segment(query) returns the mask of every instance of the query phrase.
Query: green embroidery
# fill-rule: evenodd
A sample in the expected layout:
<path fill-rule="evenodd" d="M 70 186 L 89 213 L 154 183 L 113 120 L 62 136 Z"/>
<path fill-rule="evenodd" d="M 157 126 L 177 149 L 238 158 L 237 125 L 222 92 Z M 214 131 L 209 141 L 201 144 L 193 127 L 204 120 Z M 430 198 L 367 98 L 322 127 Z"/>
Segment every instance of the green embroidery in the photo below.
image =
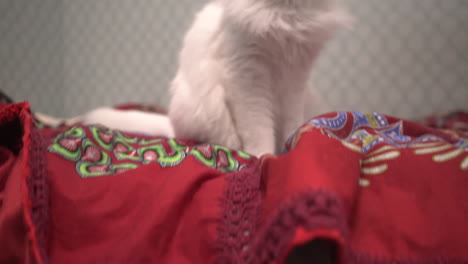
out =
<path fill-rule="evenodd" d="M 238 150 L 237 153 L 239 156 L 240 157 L 244 159 L 250 159 L 252 156 L 249 154 L 245 152 Z"/>
<path fill-rule="evenodd" d="M 138 138 L 134 137 L 136 138 L 129 138 L 124 135 L 119 131 L 114 131 L 117 136 L 118 139 L 125 142 L 132 144 L 134 144 L 138 142 Z"/>
<path fill-rule="evenodd" d="M 157 154 L 157 158 L 155 161 L 159 163 L 161 167 L 170 167 L 175 166 L 179 164 L 185 159 L 186 155 L 187 154 L 183 151 L 175 151 L 171 153 L 167 153 L 167 152 L 163 145 L 152 145 L 154 146 L 150 146 L 142 147 L 140 150 L 143 156 L 147 151 L 153 151 Z M 152 161 L 146 161 L 148 163 Z"/>
<path fill-rule="evenodd" d="M 81 127 L 76 126 L 74 127 L 73 127 L 64 133 L 65 138 L 66 137 L 70 137 L 81 138 L 86 136 L 86 134 L 85 130 Z"/>
<path fill-rule="evenodd" d="M 111 140 L 113 136 L 112 131 L 109 129 L 102 129 L 95 126 L 89 126 L 90 129 L 93 137 L 99 145 L 103 148 L 107 150 L 111 150 L 112 148 L 112 140 Z M 107 143 L 105 139 L 107 136 L 109 139 Z"/>
<path fill-rule="evenodd" d="M 81 157 L 81 151 L 79 147 L 79 143 L 82 138 L 86 136 L 86 133 L 83 128 L 79 127 L 74 127 L 67 131 L 63 134 L 59 134 L 55 139 L 53 144 L 49 147 L 49 151 L 56 153 L 64 157 L 68 160 L 73 161 L 78 161 Z"/>
<path fill-rule="evenodd" d="M 137 168 L 143 164 L 147 164 L 152 162 L 156 162 L 163 168 L 176 166 L 183 162 L 187 157 L 192 156 L 199 162 L 205 166 L 225 172 L 236 171 L 244 166 L 240 164 L 245 162 L 252 157 L 244 152 L 231 150 L 225 147 L 214 145 L 205 144 L 190 147 L 182 144 L 175 139 L 167 139 L 161 138 L 148 140 L 128 137 L 120 132 L 96 126 L 78 126 L 70 129 L 56 137 L 49 149 L 49 151 L 57 154 L 68 160 L 76 163 L 75 167 L 78 174 L 84 178 L 118 174 L 122 172 Z M 235 151 L 239 158 L 235 158 L 233 154 Z"/>
<path fill-rule="evenodd" d="M 175 139 L 169 139 L 167 140 L 172 149 L 176 151 L 182 150 L 186 150 L 188 147 L 189 146 L 182 145 L 178 143 Z"/>
<path fill-rule="evenodd" d="M 232 150 L 228 148 L 216 145 L 203 145 L 190 149 L 189 154 L 193 156 L 200 162 L 209 167 L 215 168 L 224 171 L 231 171 L 238 170 L 239 164 L 237 160 L 233 158 L 232 154 Z M 203 154 L 199 149 L 201 147 L 211 147 L 213 150 L 211 154 L 211 158 L 206 158 Z M 218 163 L 226 162 L 227 167 L 221 166 L 225 164 Z"/>
<path fill-rule="evenodd" d="M 205 165 L 211 167 L 216 167 L 216 156 L 211 153 L 210 154 L 211 157 L 210 158 L 206 158 L 201 151 L 200 151 L 196 148 L 194 148 L 190 150 L 189 154 L 193 155 L 196 159 Z M 204 145 L 206 146 L 197 146 L 207 148 L 211 146 L 207 145 Z"/>
<path fill-rule="evenodd" d="M 113 170 L 115 174 L 115 172 L 120 169 L 127 170 L 135 169 L 139 167 L 138 164 L 128 163 L 124 163 L 122 164 L 111 165 L 112 170 Z"/>
<path fill-rule="evenodd" d="M 89 149 L 93 148 L 98 153 L 95 155 L 100 155 L 100 159 L 97 161 L 86 161 L 82 160 L 77 163 L 76 167 L 79 174 L 84 178 L 108 175 L 113 174 L 109 167 L 111 160 L 109 155 L 105 152 L 99 150 L 94 143 L 87 139 L 83 139 L 83 149 L 86 154 Z M 87 158 L 85 156 L 81 158 Z"/>
<path fill-rule="evenodd" d="M 157 139 L 151 140 L 142 139 L 139 143 L 141 145 L 149 145 L 163 142 L 165 140 L 161 139 Z"/>
<path fill-rule="evenodd" d="M 116 156 L 118 160 L 123 160 L 127 159 L 135 161 L 142 161 L 142 159 L 140 155 L 135 156 L 133 153 L 136 152 L 135 148 L 126 142 L 129 142 L 124 139 L 119 137 L 114 139 L 114 147 L 113 149 Z M 122 152 L 116 148 L 122 146 L 126 148 L 126 152 Z"/>

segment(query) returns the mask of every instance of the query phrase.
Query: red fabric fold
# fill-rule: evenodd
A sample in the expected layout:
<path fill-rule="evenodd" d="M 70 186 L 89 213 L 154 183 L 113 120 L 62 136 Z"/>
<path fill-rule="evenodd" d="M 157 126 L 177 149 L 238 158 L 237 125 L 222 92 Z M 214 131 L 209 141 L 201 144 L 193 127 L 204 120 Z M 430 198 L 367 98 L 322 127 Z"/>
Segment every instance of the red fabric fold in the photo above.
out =
<path fill-rule="evenodd" d="M 328 256 L 340 263 L 467 263 L 468 205 L 465 194 L 468 183 L 468 140 L 465 134 L 456 131 L 448 132 L 377 113 L 343 112 L 328 113 L 308 121 L 287 141 L 285 153 L 279 156 L 264 156 L 260 160 L 243 152 L 208 144 L 198 144 L 184 140 L 142 136 L 115 131 L 99 126 L 76 126 L 36 130 L 26 102 L 0 108 L 0 243 L 0 262 L 17 263 L 283 263 L 293 255 L 305 261 L 314 259 L 311 252 L 332 254 Z M 319 240 L 325 251 L 307 248 Z"/>
<path fill-rule="evenodd" d="M 16 103 L 18 104 L 4 105 L 0 106 L 0 130 L 2 134 L 0 141 L 0 239 L 0 263 L 43 263 L 45 256 L 41 250 L 37 236 L 37 229 L 35 223 L 32 218 L 33 214 L 31 205 L 35 203 L 31 199 L 28 183 L 27 182 L 31 176 L 31 170 L 29 166 L 31 140 L 30 135 L 32 125 L 29 106 L 27 103 Z"/>

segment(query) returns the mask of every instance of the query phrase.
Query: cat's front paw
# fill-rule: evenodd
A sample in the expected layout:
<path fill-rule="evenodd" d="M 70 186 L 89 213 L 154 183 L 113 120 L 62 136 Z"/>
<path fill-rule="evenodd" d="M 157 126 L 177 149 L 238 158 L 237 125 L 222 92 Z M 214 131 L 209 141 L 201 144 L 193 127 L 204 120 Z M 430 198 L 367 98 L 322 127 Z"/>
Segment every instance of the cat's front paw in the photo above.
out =
<path fill-rule="evenodd" d="M 221 144 L 231 149 L 233 149 L 237 150 L 242 148 L 242 144 L 237 135 L 235 135 L 233 134 L 222 140 L 225 143 Z"/>
<path fill-rule="evenodd" d="M 255 156 L 258 157 L 260 157 L 264 155 L 273 155 L 275 154 L 275 150 L 274 146 L 261 146 L 251 147 L 247 146 L 243 148 L 245 152 Z"/>

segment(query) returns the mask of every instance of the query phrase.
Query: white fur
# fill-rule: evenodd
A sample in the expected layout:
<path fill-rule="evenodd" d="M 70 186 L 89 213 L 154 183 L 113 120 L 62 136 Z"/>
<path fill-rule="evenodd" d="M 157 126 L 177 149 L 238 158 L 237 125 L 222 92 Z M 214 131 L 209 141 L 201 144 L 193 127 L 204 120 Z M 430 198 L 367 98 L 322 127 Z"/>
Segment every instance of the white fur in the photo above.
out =
<path fill-rule="evenodd" d="M 128 132 L 139 133 L 150 135 L 164 136 L 169 137 L 174 137 L 174 130 L 168 117 L 164 115 L 134 110 L 120 110 L 109 108 L 98 108 L 84 115 L 81 121 L 84 124 L 100 124 L 109 128 Z"/>
<path fill-rule="evenodd" d="M 79 116 L 68 119 L 60 119 L 36 112 L 35 115 L 38 120 L 43 123 L 52 126 L 57 126 L 63 123 L 70 126 L 79 123 L 86 125 L 90 125 L 97 124 L 105 126 L 112 129 L 155 136 L 175 137 L 172 125 L 168 117 L 164 115 L 134 110 L 121 110 L 105 107 L 98 108 Z"/>
<path fill-rule="evenodd" d="M 277 152 L 292 131 L 304 122 L 305 104 L 307 93 L 307 82 L 312 65 L 324 44 L 331 36 L 334 30 L 348 21 L 346 13 L 339 9 L 334 0 L 217 0 L 206 5 L 197 15 L 195 21 L 186 36 L 180 58 L 180 66 L 171 88 L 172 99 L 169 109 L 169 115 L 177 137 L 190 138 L 243 150 L 255 155 Z"/>
<path fill-rule="evenodd" d="M 41 122 L 50 126 L 58 126 L 65 120 L 57 118 L 38 112 L 35 112 L 34 114 L 37 119 Z"/>
<path fill-rule="evenodd" d="M 109 109 L 97 109 L 83 116 L 82 120 L 85 124 L 99 123 L 115 129 L 152 134 L 162 134 L 192 139 L 243 150 L 254 155 L 277 152 L 290 134 L 305 121 L 306 115 L 313 113 L 313 99 L 308 97 L 314 92 L 306 87 L 312 65 L 326 41 L 330 38 L 337 27 L 347 24 L 349 16 L 337 6 L 336 0 L 215 0 L 206 5 L 197 15 L 192 26 L 186 35 L 180 57 L 180 66 L 170 89 L 172 97 L 169 109 L 169 115 L 173 128 L 165 116 L 134 111 L 121 111 Z"/>

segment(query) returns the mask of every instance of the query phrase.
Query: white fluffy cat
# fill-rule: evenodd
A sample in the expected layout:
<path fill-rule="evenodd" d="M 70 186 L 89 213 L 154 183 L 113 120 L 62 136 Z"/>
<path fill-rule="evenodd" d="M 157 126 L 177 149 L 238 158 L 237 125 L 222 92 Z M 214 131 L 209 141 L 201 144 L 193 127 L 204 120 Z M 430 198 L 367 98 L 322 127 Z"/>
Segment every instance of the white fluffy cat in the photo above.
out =
<path fill-rule="evenodd" d="M 312 100 L 308 95 L 307 83 L 312 65 L 323 46 L 338 26 L 346 24 L 348 20 L 346 13 L 340 9 L 335 0 L 221 0 L 211 2 L 200 11 L 186 36 L 180 58 L 179 70 L 171 87 L 172 99 L 169 109 L 169 115 L 177 137 L 190 138 L 243 150 L 254 155 L 277 152 L 290 134 L 305 121 L 306 100 Z"/>
<path fill-rule="evenodd" d="M 277 152 L 289 135 L 305 121 L 306 101 L 310 103 L 312 99 L 307 84 L 312 65 L 326 41 L 331 37 L 336 28 L 346 24 L 348 20 L 347 14 L 339 8 L 335 0 L 216 0 L 209 3 L 198 13 L 192 26 L 186 35 L 180 57 L 179 69 L 170 89 L 172 97 L 169 108 L 169 116 L 172 126 L 165 116 L 136 112 L 130 112 L 108 109 L 99 109 L 84 115 L 81 120 L 86 124 L 101 123 L 111 128 L 171 136 L 193 139 L 203 142 L 223 145 L 235 149 L 240 149 L 255 155 Z M 308 112 L 313 111 L 312 107 L 308 107 Z"/>

